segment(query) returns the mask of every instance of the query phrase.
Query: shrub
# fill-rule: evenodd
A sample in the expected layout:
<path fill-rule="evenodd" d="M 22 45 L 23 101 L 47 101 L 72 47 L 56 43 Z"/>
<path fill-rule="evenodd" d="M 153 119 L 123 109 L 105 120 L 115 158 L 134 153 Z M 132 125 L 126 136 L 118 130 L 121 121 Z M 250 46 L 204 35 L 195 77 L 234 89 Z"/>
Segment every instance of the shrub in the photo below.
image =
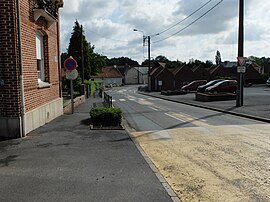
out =
<path fill-rule="evenodd" d="M 122 113 L 121 109 L 117 108 L 93 108 L 90 110 L 90 114 L 93 125 L 98 126 L 117 126 L 121 124 L 122 114 Z"/>
<path fill-rule="evenodd" d="M 102 91 L 103 89 L 103 81 L 99 81 L 85 80 L 84 82 L 85 84 L 90 86 L 90 95 L 93 96 L 94 92 L 101 89 Z"/>

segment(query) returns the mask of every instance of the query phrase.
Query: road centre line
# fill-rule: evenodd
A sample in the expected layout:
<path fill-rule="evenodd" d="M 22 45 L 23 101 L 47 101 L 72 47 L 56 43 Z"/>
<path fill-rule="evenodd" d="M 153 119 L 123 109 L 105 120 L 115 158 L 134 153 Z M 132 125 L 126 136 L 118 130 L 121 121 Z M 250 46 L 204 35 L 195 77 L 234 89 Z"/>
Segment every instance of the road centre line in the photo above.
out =
<path fill-rule="evenodd" d="M 166 115 L 177 120 L 181 121 L 182 122 L 186 122 L 186 120 L 181 119 L 172 115 L 168 113 L 163 113 Z"/>
<path fill-rule="evenodd" d="M 178 113 L 184 116 L 188 117 L 195 120 L 199 120 L 198 119 L 203 122 L 208 122 L 206 120 L 196 117 L 192 116 L 182 112 L 180 112 Z"/>
<path fill-rule="evenodd" d="M 153 107 L 148 107 L 154 110 L 154 111 L 158 111 L 160 110 Z"/>

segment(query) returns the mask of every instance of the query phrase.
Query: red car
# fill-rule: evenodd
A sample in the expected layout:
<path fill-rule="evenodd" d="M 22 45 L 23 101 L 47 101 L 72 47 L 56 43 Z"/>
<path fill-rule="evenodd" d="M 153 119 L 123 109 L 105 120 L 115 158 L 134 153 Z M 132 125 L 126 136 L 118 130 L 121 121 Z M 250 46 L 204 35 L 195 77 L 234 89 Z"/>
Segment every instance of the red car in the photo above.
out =
<path fill-rule="evenodd" d="M 196 91 L 198 87 L 199 86 L 203 85 L 207 83 L 207 80 L 195 80 L 197 81 L 192 81 L 192 82 L 188 84 L 183 86 L 181 89 L 183 91 L 188 92 L 192 91 Z"/>
<path fill-rule="evenodd" d="M 207 88 L 206 88 L 205 92 L 210 92 L 214 93 L 221 92 L 228 92 L 235 93 L 237 89 L 237 81 L 235 80 L 224 80 L 219 82 L 214 85 Z"/>

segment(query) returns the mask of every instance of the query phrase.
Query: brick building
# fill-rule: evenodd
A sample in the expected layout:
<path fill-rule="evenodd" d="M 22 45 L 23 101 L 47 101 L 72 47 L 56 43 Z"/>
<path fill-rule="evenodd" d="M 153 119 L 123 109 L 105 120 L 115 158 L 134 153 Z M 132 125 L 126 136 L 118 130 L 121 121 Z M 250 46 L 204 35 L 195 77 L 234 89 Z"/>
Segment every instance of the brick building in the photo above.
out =
<path fill-rule="evenodd" d="M 0 0 L 0 70 L 0 136 L 5 137 L 22 137 L 31 131 L 41 126 L 59 116 L 63 114 L 63 103 L 61 94 L 60 69 L 59 36 L 59 17 L 58 12 L 59 8 L 63 6 L 63 0 Z"/>

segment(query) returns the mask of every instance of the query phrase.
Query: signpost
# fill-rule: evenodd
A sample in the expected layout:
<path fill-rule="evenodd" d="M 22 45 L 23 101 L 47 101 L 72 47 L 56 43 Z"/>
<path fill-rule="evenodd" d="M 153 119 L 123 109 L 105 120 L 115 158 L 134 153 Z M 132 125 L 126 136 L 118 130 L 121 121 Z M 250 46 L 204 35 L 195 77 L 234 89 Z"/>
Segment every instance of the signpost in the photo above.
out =
<path fill-rule="evenodd" d="M 65 60 L 64 63 L 64 67 L 65 67 L 67 71 L 66 72 L 66 78 L 70 80 L 70 84 L 71 98 L 71 114 L 75 113 L 74 112 L 74 99 L 73 80 L 75 80 L 78 76 L 78 71 L 76 70 L 77 64 L 76 60 L 71 56 Z"/>
<path fill-rule="evenodd" d="M 237 92 L 239 100 L 238 106 L 243 106 L 243 87 L 244 85 L 243 76 L 246 71 L 246 66 L 245 68 L 246 62 L 246 57 L 237 57 L 238 63 L 240 66 L 237 67 L 237 74 L 238 72 L 240 76 L 239 83 L 239 91 Z"/>

